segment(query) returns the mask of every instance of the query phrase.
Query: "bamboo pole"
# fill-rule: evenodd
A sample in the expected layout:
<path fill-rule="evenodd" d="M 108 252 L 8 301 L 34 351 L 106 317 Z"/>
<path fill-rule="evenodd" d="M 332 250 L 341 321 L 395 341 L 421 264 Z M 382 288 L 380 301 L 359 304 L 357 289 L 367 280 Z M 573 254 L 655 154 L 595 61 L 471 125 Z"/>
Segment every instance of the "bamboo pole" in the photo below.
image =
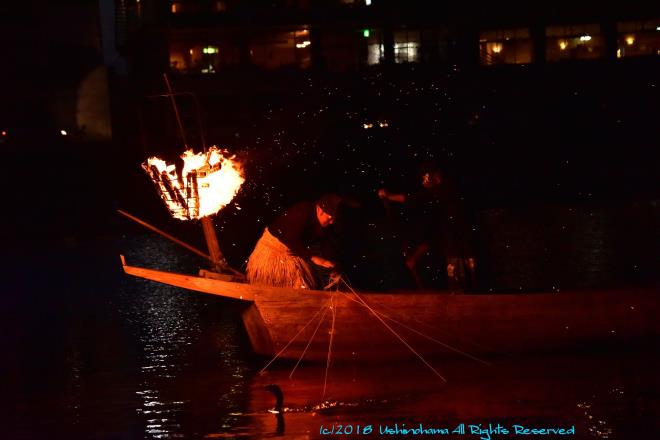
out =
<path fill-rule="evenodd" d="M 184 149 L 188 150 L 188 144 L 185 135 L 185 133 L 176 102 L 171 85 L 168 78 L 167 73 L 163 73 L 163 75 L 166 86 L 171 102 L 182 140 L 184 144 Z"/>
<path fill-rule="evenodd" d="M 199 256 L 200 256 L 214 263 L 218 261 L 214 261 L 212 257 L 198 249 L 176 238 L 169 234 L 130 214 L 126 212 L 121 210 L 117 210 L 117 212 L 141 225 L 154 232 L 185 248 Z"/>
<path fill-rule="evenodd" d="M 201 217 L 201 223 L 208 250 L 210 255 L 203 254 L 203 256 L 212 262 L 214 270 L 220 272 L 224 270 L 228 270 L 238 276 L 245 277 L 242 273 L 228 266 L 220 249 L 212 219 L 209 217 Z M 172 86 L 166 73 L 163 76 L 167 91 L 167 95 L 170 99 L 182 140 L 184 144 L 184 149 L 189 149 L 183 125 Z M 201 129 L 201 124 L 199 112 L 199 105 L 195 96 L 192 95 L 196 104 L 198 121 Z M 185 247 L 200 255 L 201 251 L 195 249 L 176 240 Z M 202 138 L 203 150 L 206 151 L 205 139 L 201 130 L 200 131 Z M 152 229 L 159 233 L 158 230 Z"/>
<path fill-rule="evenodd" d="M 214 260 L 213 257 L 190 245 L 157 228 L 154 226 L 122 210 L 117 210 L 117 212 L 152 231 L 185 248 L 199 256 L 208 260 L 214 264 L 214 266 L 219 266 L 230 271 L 236 275 L 242 277 L 245 275 L 228 266 L 220 260 Z M 222 255 L 220 252 L 220 256 L 222 259 Z"/>

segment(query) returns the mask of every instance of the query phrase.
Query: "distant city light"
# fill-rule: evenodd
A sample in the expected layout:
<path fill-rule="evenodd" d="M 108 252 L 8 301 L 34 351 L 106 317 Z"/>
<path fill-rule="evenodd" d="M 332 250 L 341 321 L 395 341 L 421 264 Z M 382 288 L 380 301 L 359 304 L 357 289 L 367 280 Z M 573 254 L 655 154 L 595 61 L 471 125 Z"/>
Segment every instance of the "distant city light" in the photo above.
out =
<path fill-rule="evenodd" d="M 366 6 L 370 6 L 372 2 L 371 0 L 365 0 L 365 4 Z"/>
<path fill-rule="evenodd" d="M 218 48 L 216 47 L 209 46 L 203 48 L 203 53 L 206 54 L 217 54 L 218 52 Z"/>
<path fill-rule="evenodd" d="M 362 33 L 363 33 L 363 37 L 367 38 L 370 37 L 370 30 L 368 29 L 364 29 Z"/>
<path fill-rule="evenodd" d="M 560 50 L 564 50 L 566 49 L 568 45 L 566 41 L 564 40 L 560 40 L 559 43 Z"/>
<path fill-rule="evenodd" d="M 209 65 L 201 70 L 202 73 L 215 73 L 215 69 L 213 65 L 209 64 Z"/>
<path fill-rule="evenodd" d="M 621 58 L 622 56 L 622 52 L 620 48 L 618 49 L 617 50 L 617 58 Z"/>
<path fill-rule="evenodd" d="M 296 44 L 296 48 L 298 48 L 300 49 L 308 47 L 310 44 L 311 46 L 311 41 L 307 40 L 304 41 Z"/>
<path fill-rule="evenodd" d="M 60 134 L 63 136 L 67 136 L 67 134 L 68 134 L 66 130 L 60 130 Z"/>
<path fill-rule="evenodd" d="M 6 136 L 7 134 L 7 132 L 3 130 L 1 133 L 2 136 Z"/>
<path fill-rule="evenodd" d="M 386 121 L 382 121 L 378 123 L 381 128 L 385 128 L 389 126 L 388 122 Z"/>
<path fill-rule="evenodd" d="M 493 43 L 492 49 L 493 53 L 501 53 L 502 49 L 502 44 L 500 43 L 495 43 L 494 45 Z"/>
<path fill-rule="evenodd" d="M 369 129 L 373 127 L 373 124 L 369 123 L 364 123 L 363 126 L 364 129 Z"/>
<path fill-rule="evenodd" d="M 584 35 L 580 37 L 580 41 L 587 42 L 591 40 L 593 38 L 589 35 Z"/>
<path fill-rule="evenodd" d="M 635 39 L 633 35 L 630 35 L 626 37 L 625 40 L 628 46 L 629 45 L 633 45 L 635 41 Z"/>
<path fill-rule="evenodd" d="M 657 26 L 656 29 L 658 31 L 660 31 L 660 26 Z"/>

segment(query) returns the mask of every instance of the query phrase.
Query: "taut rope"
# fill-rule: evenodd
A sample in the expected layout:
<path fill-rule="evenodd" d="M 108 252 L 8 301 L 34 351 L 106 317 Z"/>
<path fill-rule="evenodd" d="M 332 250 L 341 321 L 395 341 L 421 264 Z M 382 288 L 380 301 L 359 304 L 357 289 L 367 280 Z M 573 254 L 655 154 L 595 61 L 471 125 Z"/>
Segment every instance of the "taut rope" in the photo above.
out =
<path fill-rule="evenodd" d="M 438 327 L 429 324 L 420 320 L 413 316 L 411 320 L 421 325 L 422 326 L 435 331 L 440 332 L 446 335 L 455 337 L 458 340 L 463 343 L 471 345 L 474 347 L 482 349 L 489 349 L 489 347 L 483 345 L 464 337 L 459 335 L 453 334 Z M 397 311 L 385 305 L 379 304 L 381 308 L 390 312 L 397 313 Z"/>
<path fill-rule="evenodd" d="M 382 319 L 378 312 L 377 312 L 365 302 L 362 298 L 346 281 L 342 279 L 344 284 L 359 301 L 358 302 L 370 311 L 376 319 L 377 319 L 395 336 L 414 354 L 435 374 L 442 380 L 443 380 L 446 384 L 447 380 L 411 346 L 408 343 L 405 339 L 401 336 L 390 326 Z"/>
<path fill-rule="evenodd" d="M 333 299 L 334 299 L 335 292 L 331 293 L 330 304 L 331 302 L 330 308 L 332 312 L 332 324 L 329 343 L 327 358 L 325 374 L 324 383 L 323 394 L 322 399 L 325 399 L 327 384 L 328 374 L 330 365 L 332 350 L 333 343 L 335 330 L 336 310 Z"/>
<path fill-rule="evenodd" d="M 471 359 L 489 366 L 492 364 L 468 353 L 443 342 L 438 340 L 415 329 L 402 322 L 383 313 L 374 310 L 377 314 L 386 319 L 397 324 L 406 329 L 433 342 L 434 342 L 450 350 L 465 356 Z M 346 296 L 348 299 L 361 305 L 363 304 L 350 296 Z"/>
<path fill-rule="evenodd" d="M 281 354 L 285 352 L 288 348 L 294 341 L 309 325 L 321 312 L 323 310 L 327 308 L 327 304 L 320 308 L 304 326 L 294 336 L 262 369 L 259 373 L 263 373 Z M 330 302 L 332 298 L 328 301 Z"/>
<path fill-rule="evenodd" d="M 317 333 L 319 328 L 323 321 L 328 310 L 328 306 L 327 304 L 323 307 L 324 311 L 317 325 L 306 346 L 296 364 L 290 373 L 289 378 L 292 378 L 295 371 L 304 357 L 308 349 Z"/>

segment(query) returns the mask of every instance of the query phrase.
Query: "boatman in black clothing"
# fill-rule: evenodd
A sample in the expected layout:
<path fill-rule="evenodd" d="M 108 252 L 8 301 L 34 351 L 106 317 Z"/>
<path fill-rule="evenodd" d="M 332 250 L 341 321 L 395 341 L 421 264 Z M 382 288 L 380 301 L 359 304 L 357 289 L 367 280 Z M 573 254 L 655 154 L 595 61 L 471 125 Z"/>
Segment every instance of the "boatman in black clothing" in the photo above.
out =
<path fill-rule="evenodd" d="M 407 233 L 409 241 L 406 253 L 406 264 L 419 288 L 425 287 L 419 272 L 419 263 L 426 254 L 430 252 L 445 258 L 448 287 L 451 291 L 459 291 L 475 287 L 475 261 L 472 251 L 471 235 L 469 231 L 465 210 L 461 199 L 455 190 L 443 177 L 442 171 L 437 166 L 427 165 L 422 168 L 420 183 L 421 189 L 411 194 L 387 192 L 384 188 L 377 191 L 380 198 L 395 202 L 409 204 L 413 213 Z"/>
<path fill-rule="evenodd" d="M 255 284 L 306 289 L 316 289 L 318 285 L 314 265 L 331 271 L 335 266 L 334 262 L 322 256 L 319 245 L 325 237 L 327 228 L 334 223 L 342 199 L 335 194 L 326 194 L 316 202 L 299 202 L 289 208 L 265 229 L 247 263 L 247 278 L 250 283 Z"/>

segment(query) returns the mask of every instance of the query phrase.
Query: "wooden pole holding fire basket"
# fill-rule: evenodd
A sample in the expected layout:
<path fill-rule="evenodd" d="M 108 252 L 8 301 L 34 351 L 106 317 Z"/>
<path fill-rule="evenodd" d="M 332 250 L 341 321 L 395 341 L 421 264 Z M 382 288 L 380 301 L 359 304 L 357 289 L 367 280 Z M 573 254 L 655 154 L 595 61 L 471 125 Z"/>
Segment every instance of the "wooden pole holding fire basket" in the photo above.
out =
<path fill-rule="evenodd" d="M 220 249 L 214 225 L 210 216 L 201 217 L 201 223 L 203 231 L 210 257 L 214 261 L 213 266 L 213 270 L 220 272 L 227 271 L 228 268 L 223 255 Z M 184 148 L 187 149 L 188 147 L 185 135 L 185 131 L 183 127 L 173 91 L 168 77 L 165 72 L 163 76 L 171 102 L 180 132 L 181 138 L 184 144 Z M 203 145 L 203 149 L 205 150 L 207 146 Z"/>
<path fill-rule="evenodd" d="M 201 223 L 209 254 L 214 262 L 214 269 L 217 271 L 221 271 L 226 270 L 226 266 L 224 262 L 224 257 L 220 249 L 214 225 L 210 216 L 201 217 Z"/>

